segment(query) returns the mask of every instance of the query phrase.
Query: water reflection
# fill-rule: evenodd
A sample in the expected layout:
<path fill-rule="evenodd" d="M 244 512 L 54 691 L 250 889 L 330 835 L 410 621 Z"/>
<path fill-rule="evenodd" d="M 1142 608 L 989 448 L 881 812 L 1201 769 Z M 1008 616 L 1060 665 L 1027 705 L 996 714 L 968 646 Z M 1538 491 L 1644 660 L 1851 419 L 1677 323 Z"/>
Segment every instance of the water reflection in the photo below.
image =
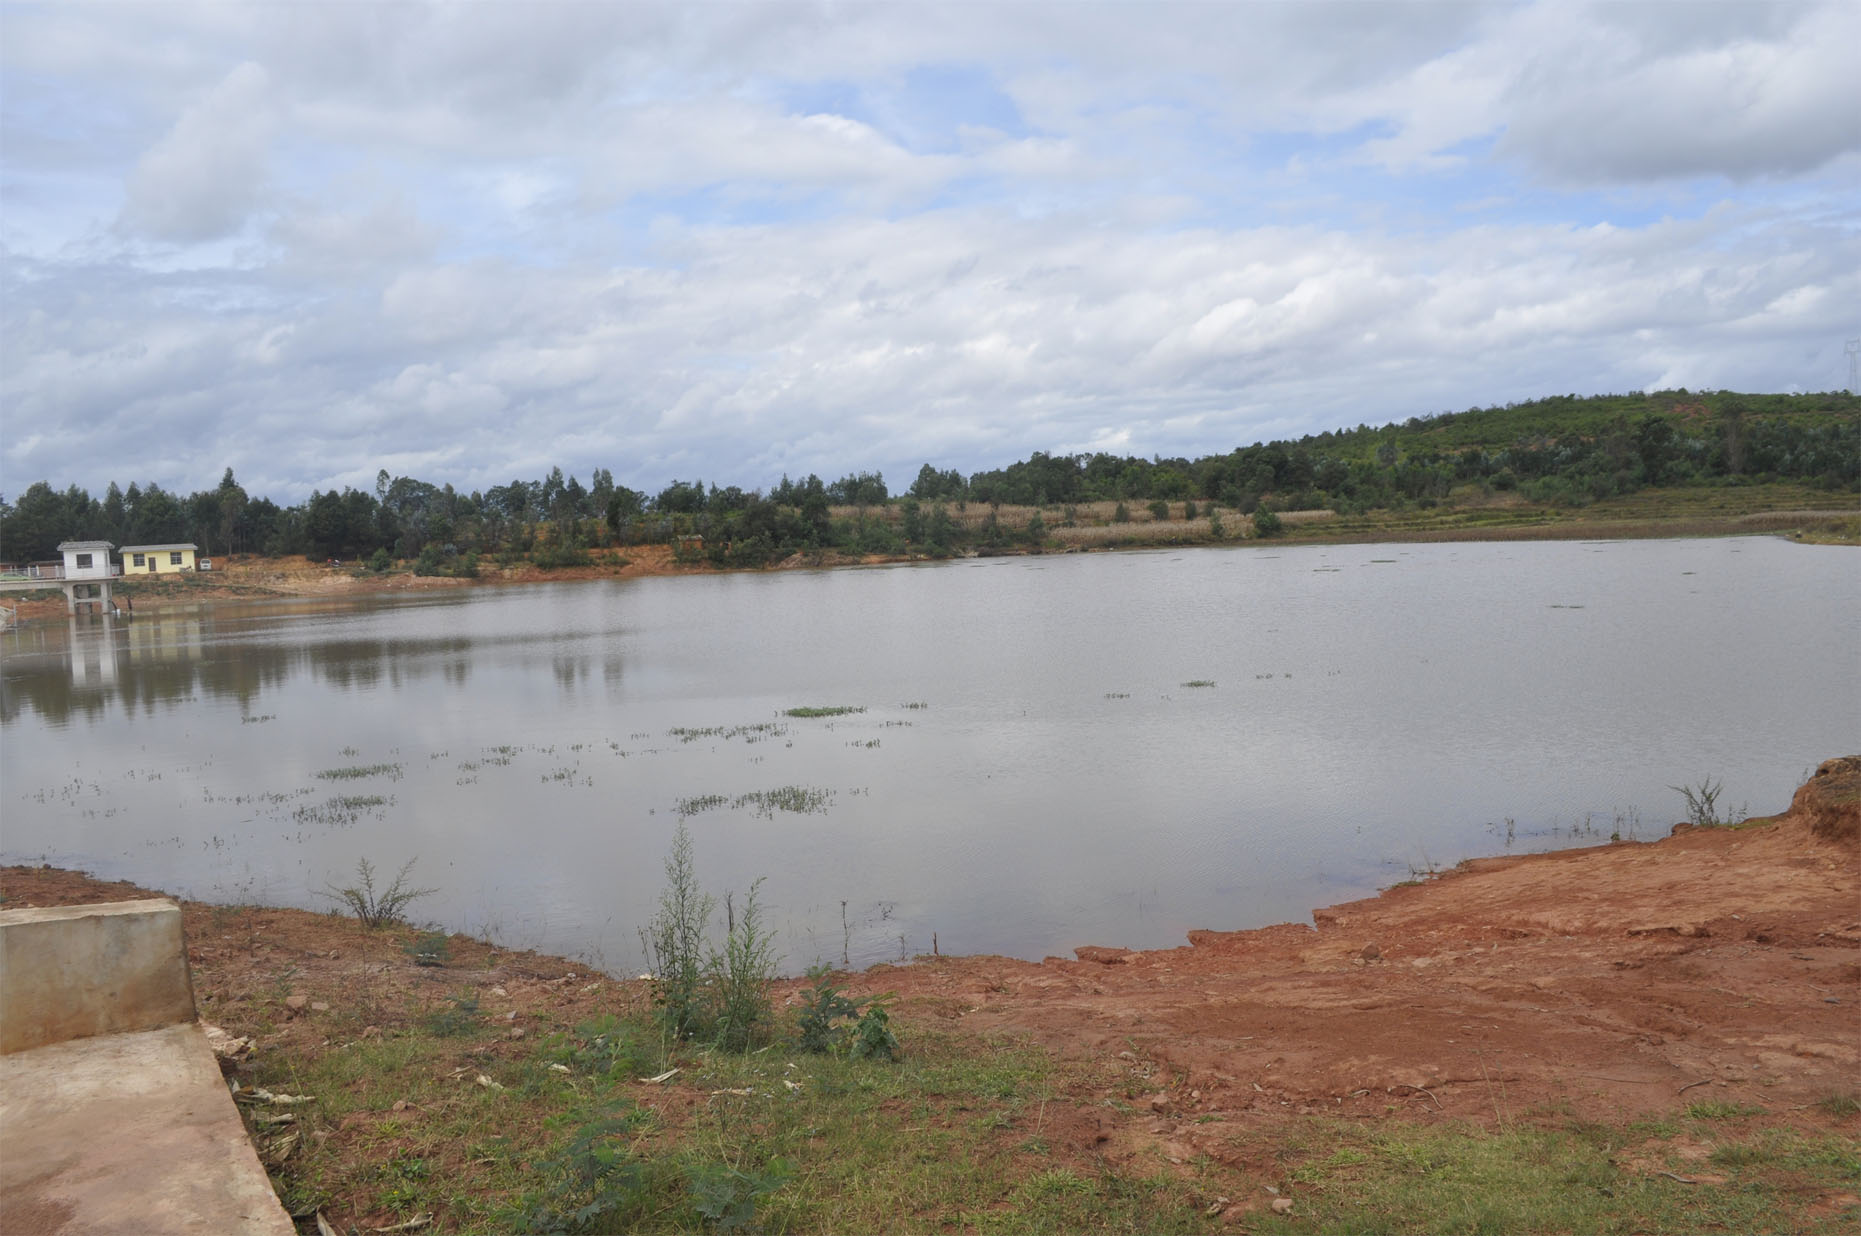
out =
<path fill-rule="evenodd" d="M 284 604 L 271 606 L 204 606 L 187 609 L 146 609 L 131 615 L 72 614 L 65 623 L 30 623 L 0 635 L 0 722 L 33 714 L 56 726 L 99 717 L 118 702 L 125 714 L 153 715 L 159 707 L 181 705 L 201 697 L 237 703 L 244 714 L 262 711 L 265 696 L 299 676 L 349 692 L 395 691 L 435 676 L 460 691 L 472 680 L 474 658 L 496 648 L 503 657 L 546 662 L 560 691 L 566 695 L 587 690 L 597 661 L 592 654 L 565 649 L 562 633 L 402 634 L 366 637 L 326 633 L 303 620 L 331 617 L 329 605 Z M 623 677 L 622 657 L 611 650 L 598 659 L 607 690 L 618 691 Z M 611 638 L 616 632 L 601 630 L 584 638 Z"/>

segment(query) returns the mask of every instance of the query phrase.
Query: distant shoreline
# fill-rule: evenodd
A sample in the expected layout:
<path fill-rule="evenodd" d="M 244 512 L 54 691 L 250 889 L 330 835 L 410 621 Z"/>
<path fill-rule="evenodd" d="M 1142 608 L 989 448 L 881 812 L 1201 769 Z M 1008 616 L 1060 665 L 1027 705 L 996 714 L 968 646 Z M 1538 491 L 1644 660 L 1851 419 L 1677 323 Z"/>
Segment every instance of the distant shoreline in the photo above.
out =
<path fill-rule="evenodd" d="M 130 611 L 220 600 L 381 595 L 487 585 L 504 586 L 584 580 L 826 569 L 986 557 L 1028 557 L 1141 550 L 1402 543 L 1667 539 L 1780 534 L 1797 543 L 1861 546 L 1861 505 L 1844 508 L 1756 511 L 1732 514 L 1592 518 L 1546 511 L 1542 518 L 1503 523 L 1454 523 L 1474 513 L 1457 509 L 1427 519 L 1375 517 L 1341 518 L 1330 512 L 1286 512 L 1283 533 L 1274 537 L 1193 535 L 1192 529 L 1206 533 L 1206 523 L 1181 520 L 1055 530 L 1057 544 L 974 550 L 945 560 L 925 555 L 850 555 L 831 550 L 797 555 L 765 567 L 728 567 L 678 560 L 668 545 L 639 545 L 590 550 L 591 565 L 547 570 L 528 564 L 484 569 L 476 579 L 416 575 L 404 567 L 378 573 L 348 565 L 332 566 L 297 556 L 270 558 L 244 555 L 225 560 L 211 573 L 126 581 L 116 585 Z M 66 601 L 55 594 L 17 601 L 18 622 L 64 618 Z M 1091 534 L 1091 538 L 1061 538 L 1067 531 Z"/>

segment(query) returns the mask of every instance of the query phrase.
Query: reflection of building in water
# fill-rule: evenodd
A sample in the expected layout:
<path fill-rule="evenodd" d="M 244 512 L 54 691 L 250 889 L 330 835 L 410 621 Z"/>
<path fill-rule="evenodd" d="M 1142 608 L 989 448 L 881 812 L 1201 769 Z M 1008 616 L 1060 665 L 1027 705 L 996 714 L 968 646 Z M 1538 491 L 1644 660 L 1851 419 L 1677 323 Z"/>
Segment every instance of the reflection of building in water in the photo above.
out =
<path fill-rule="evenodd" d="M 118 677 L 118 664 L 123 654 L 123 625 L 107 614 L 83 619 L 74 614 L 68 618 L 68 654 L 73 688 L 98 689 L 115 687 Z"/>
<path fill-rule="evenodd" d="M 133 664 L 140 666 L 156 663 L 189 662 L 197 660 L 204 641 L 204 624 L 197 614 L 180 615 L 169 611 L 156 610 L 137 613 L 133 621 L 125 624 L 128 660 Z"/>

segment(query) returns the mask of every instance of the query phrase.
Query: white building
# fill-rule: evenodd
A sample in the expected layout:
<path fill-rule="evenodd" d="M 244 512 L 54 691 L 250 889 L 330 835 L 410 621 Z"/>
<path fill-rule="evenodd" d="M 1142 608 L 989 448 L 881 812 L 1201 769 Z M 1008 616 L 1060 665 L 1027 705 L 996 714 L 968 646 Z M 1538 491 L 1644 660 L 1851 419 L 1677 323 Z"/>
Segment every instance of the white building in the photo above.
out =
<path fill-rule="evenodd" d="M 57 548 L 64 558 L 63 578 L 67 580 L 105 580 L 121 573 L 121 568 L 112 562 L 111 555 L 114 545 L 107 541 L 69 541 L 60 543 Z"/>

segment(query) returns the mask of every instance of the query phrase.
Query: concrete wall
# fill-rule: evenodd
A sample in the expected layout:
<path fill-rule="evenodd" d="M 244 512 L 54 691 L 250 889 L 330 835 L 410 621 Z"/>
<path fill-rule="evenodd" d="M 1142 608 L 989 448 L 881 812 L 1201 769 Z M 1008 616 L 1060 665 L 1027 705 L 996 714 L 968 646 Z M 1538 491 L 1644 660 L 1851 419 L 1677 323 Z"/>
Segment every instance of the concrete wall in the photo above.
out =
<path fill-rule="evenodd" d="M 0 911 L 0 1053 L 12 1053 L 81 1037 L 153 1029 L 195 1019 L 193 995 L 186 963 L 180 908 L 164 898 L 88 905 Z"/>

